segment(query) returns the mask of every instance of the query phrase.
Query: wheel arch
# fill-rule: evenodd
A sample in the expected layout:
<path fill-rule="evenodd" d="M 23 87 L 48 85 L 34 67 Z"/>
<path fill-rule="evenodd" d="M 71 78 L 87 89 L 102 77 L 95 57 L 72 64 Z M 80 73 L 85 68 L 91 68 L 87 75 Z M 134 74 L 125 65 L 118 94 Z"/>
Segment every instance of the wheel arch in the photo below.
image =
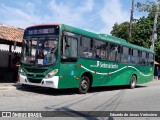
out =
<path fill-rule="evenodd" d="M 136 76 L 136 82 L 138 78 L 138 75 L 134 72 L 129 75 L 127 84 L 130 84 L 130 80 L 133 75 Z"/>
<path fill-rule="evenodd" d="M 81 79 L 83 76 L 87 76 L 89 78 L 90 82 L 90 88 L 92 86 L 93 80 L 93 75 L 89 72 L 85 72 L 81 75 Z"/>

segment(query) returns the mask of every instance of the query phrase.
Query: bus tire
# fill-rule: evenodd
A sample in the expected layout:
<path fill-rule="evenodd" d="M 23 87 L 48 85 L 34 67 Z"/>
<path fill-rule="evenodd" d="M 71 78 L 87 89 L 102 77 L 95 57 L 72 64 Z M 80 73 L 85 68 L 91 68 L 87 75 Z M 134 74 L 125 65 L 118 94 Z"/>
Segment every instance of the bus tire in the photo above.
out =
<path fill-rule="evenodd" d="M 81 78 L 78 90 L 79 95 L 80 94 L 86 94 L 88 92 L 90 85 L 90 81 L 88 77 L 86 76 L 82 76 L 82 78 Z"/>
<path fill-rule="evenodd" d="M 130 87 L 131 89 L 135 88 L 137 79 L 136 75 L 132 75 L 132 76 L 130 80 Z"/>

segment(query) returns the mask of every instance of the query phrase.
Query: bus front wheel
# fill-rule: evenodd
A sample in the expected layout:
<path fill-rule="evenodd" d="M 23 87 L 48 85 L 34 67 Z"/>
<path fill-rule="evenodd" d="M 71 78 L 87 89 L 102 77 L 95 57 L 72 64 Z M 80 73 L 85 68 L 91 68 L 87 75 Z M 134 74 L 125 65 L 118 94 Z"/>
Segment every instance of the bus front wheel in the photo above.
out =
<path fill-rule="evenodd" d="M 83 76 L 81 79 L 78 90 L 78 93 L 82 94 L 86 94 L 88 92 L 90 85 L 90 81 L 88 77 L 87 76 Z"/>
<path fill-rule="evenodd" d="M 130 80 L 130 87 L 131 89 L 135 88 L 137 79 L 138 78 L 134 75 L 133 74 Z"/>

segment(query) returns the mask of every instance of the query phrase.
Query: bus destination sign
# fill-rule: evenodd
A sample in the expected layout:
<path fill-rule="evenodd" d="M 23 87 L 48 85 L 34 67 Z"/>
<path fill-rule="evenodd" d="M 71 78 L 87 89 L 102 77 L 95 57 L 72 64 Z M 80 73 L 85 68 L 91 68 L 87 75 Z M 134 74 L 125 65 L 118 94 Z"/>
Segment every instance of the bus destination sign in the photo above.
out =
<path fill-rule="evenodd" d="M 50 34 L 55 33 L 55 29 L 53 28 L 47 28 L 49 29 L 45 28 L 47 29 L 39 29 L 29 30 L 28 33 L 29 35 L 33 35 L 46 34 Z"/>
<path fill-rule="evenodd" d="M 35 26 L 37 27 L 27 28 L 25 31 L 25 36 L 29 36 L 42 35 L 58 35 L 59 33 L 59 27 L 57 26 Z"/>

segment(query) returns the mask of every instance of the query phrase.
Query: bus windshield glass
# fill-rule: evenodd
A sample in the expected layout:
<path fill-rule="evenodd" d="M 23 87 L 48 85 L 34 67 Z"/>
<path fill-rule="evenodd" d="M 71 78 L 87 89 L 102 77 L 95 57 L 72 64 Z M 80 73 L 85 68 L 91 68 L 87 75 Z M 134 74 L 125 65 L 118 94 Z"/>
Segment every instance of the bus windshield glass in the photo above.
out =
<path fill-rule="evenodd" d="M 53 64 L 57 61 L 58 49 L 58 35 L 54 35 L 48 34 L 50 33 L 44 34 L 40 33 L 40 34 L 36 32 L 36 34 L 32 33 L 34 32 L 34 30 L 30 30 L 30 32 L 28 31 L 24 31 L 27 32 L 24 36 L 22 52 L 22 57 L 21 62 L 28 65 L 33 65 L 38 66 L 49 65 Z"/>

